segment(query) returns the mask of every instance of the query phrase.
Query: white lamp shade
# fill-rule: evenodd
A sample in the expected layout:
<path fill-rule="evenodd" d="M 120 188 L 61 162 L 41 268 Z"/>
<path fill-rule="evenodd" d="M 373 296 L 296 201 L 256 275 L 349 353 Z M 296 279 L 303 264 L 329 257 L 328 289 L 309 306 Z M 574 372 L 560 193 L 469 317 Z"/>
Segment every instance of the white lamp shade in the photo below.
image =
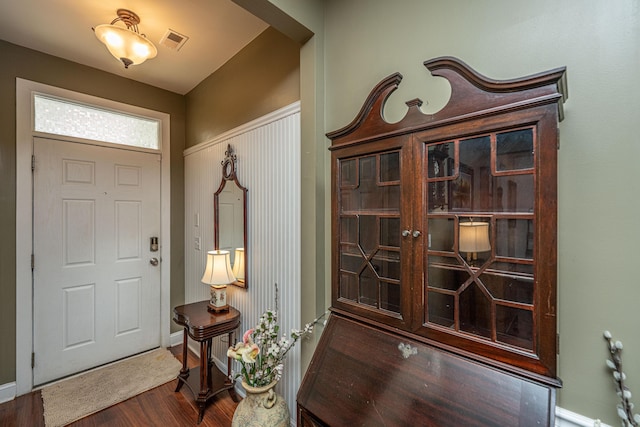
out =
<path fill-rule="evenodd" d="M 205 271 L 202 278 L 202 283 L 210 285 L 226 285 L 235 281 L 236 279 L 232 271 L 230 263 L 230 256 L 229 251 L 221 250 L 207 251 L 207 259 Z"/>
<path fill-rule="evenodd" d="M 127 68 L 130 64 L 136 65 L 143 63 L 145 60 L 153 58 L 157 55 L 157 49 L 150 41 L 140 34 L 124 27 L 109 24 L 97 25 L 94 30 L 97 38 L 104 43 L 111 54 L 117 59 L 123 62 Z"/>
<path fill-rule="evenodd" d="M 238 281 L 244 281 L 245 275 L 245 255 L 244 248 L 236 248 L 234 258 L 233 273 L 235 277 L 236 277 Z"/>
<path fill-rule="evenodd" d="M 472 222 L 459 223 L 459 252 L 483 252 L 491 250 L 491 247 L 489 237 L 489 223 L 485 222 Z"/>

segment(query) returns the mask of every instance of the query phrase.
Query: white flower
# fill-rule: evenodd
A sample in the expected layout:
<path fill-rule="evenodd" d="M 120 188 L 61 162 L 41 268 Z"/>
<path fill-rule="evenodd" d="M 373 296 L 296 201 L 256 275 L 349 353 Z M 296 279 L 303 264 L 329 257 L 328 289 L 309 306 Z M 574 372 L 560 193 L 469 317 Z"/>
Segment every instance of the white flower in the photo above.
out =
<path fill-rule="evenodd" d="M 280 379 L 283 372 L 284 361 L 288 352 L 301 337 L 313 330 L 313 325 L 320 320 L 315 319 L 312 323 L 305 325 L 304 330 L 292 329 L 289 338 L 285 335 L 280 336 L 277 312 L 272 310 L 266 310 L 260 317 L 256 327 L 247 331 L 243 336 L 243 342 L 229 348 L 229 352 L 235 352 L 235 360 L 241 364 L 241 370 L 235 377 L 241 377 L 248 384 L 252 386 L 264 386 Z M 247 354 L 238 351 L 236 347 L 242 343 L 242 348 Z"/>

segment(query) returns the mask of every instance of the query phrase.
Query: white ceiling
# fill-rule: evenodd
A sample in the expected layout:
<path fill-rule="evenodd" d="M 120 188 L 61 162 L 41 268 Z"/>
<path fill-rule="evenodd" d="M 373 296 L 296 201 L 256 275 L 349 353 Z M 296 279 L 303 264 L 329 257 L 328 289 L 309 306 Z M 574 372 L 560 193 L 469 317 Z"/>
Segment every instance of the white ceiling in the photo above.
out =
<path fill-rule="evenodd" d="M 229 0 L 0 0 L 0 39 L 22 46 L 76 62 L 184 95 L 226 62 L 267 28 L 267 24 Z M 140 16 L 139 30 L 158 47 L 158 56 L 141 64 L 125 69 L 121 62 L 114 58 L 94 35 L 92 27 L 110 22 L 117 17 L 116 12 L 120 7 L 131 10 Z M 179 51 L 162 46 L 159 42 L 169 28 L 190 38 Z"/>

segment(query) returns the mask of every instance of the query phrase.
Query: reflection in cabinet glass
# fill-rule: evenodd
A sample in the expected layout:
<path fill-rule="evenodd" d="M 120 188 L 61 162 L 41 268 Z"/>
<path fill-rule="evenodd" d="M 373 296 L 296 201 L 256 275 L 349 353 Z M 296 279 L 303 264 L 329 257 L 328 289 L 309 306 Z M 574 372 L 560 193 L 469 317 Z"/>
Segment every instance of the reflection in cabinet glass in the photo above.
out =
<path fill-rule="evenodd" d="M 426 143 L 427 164 L 428 234 L 427 267 L 425 272 L 427 303 L 424 316 L 430 325 L 531 351 L 535 349 L 533 302 L 535 278 L 532 267 L 535 237 L 534 230 L 534 174 L 535 130 L 533 126 L 511 130 L 488 133 L 441 143 Z"/>
<path fill-rule="evenodd" d="M 373 155 L 359 156 L 340 160 L 338 169 L 340 173 L 340 214 L 339 218 L 340 242 L 340 273 L 339 298 L 384 312 L 400 313 L 400 189 L 400 159 L 398 150 Z"/>

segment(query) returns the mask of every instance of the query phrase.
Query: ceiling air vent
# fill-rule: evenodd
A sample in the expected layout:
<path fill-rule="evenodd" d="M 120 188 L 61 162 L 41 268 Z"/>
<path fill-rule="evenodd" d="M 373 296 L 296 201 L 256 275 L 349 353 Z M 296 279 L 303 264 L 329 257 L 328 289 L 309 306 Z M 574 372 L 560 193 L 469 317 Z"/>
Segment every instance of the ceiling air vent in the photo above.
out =
<path fill-rule="evenodd" d="M 174 50 L 179 50 L 186 42 L 190 38 L 170 29 L 169 28 L 161 39 L 159 43 L 161 45 Z"/>

